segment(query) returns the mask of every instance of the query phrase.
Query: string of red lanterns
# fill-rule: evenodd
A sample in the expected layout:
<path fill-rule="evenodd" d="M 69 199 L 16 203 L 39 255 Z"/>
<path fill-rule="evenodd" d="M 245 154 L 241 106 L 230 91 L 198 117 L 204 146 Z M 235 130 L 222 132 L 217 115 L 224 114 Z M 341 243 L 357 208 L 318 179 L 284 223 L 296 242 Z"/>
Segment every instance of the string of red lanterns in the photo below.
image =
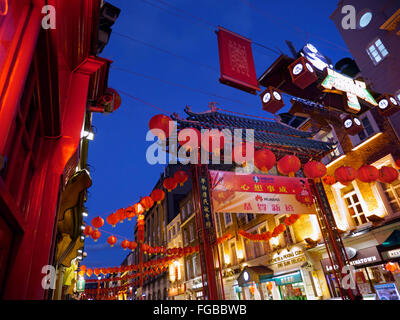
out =
<path fill-rule="evenodd" d="M 255 234 L 249 233 L 243 230 L 242 229 L 238 231 L 238 234 L 247 239 L 251 241 L 269 241 L 270 239 L 278 236 L 285 231 L 287 227 L 294 224 L 300 217 L 300 215 L 294 214 L 287 217 L 284 221 L 284 223 L 280 223 L 279 225 L 274 228 L 272 232 L 268 231 L 264 233 L 259 234 Z"/>

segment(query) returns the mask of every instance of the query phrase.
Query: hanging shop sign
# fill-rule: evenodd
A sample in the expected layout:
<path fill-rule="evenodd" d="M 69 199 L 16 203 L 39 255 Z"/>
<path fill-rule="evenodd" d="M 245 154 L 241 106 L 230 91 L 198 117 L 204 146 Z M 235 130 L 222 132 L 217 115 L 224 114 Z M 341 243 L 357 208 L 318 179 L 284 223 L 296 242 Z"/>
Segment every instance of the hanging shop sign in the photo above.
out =
<path fill-rule="evenodd" d="M 247 174 L 237 174 L 234 172 L 214 171 L 210 171 L 213 186 L 212 195 L 214 210 L 215 212 L 238 213 L 273 214 L 317 214 L 314 205 L 307 205 L 300 202 L 296 199 L 296 195 L 305 190 L 311 195 L 311 191 L 307 179 L 278 176 L 274 176 Z"/>
<path fill-rule="evenodd" d="M 245 38 L 221 27 L 217 30 L 221 76 L 220 82 L 245 91 L 254 94 L 258 91 L 260 91 L 256 74 L 254 62 L 251 45 L 251 40 Z"/>
<path fill-rule="evenodd" d="M 382 261 L 378 251 L 376 247 L 369 247 L 371 248 L 367 248 L 359 250 L 358 250 L 353 258 L 349 257 L 350 261 L 349 260 L 351 266 L 358 267 Z M 322 259 L 321 262 L 322 267 L 325 272 L 329 272 L 333 270 L 332 266 L 330 262 L 329 258 L 325 259 Z M 337 270 L 339 266 L 335 265 L 334 264 L 334 269 Z M 346 247 L 346 251 L 349 252 L 347 248 Z"/>
<path fill-rule="evenodd" d="M 303 56 L 316 68 L 321 71 L 325 70 L 328 67 L 333 69 L 333 65 L 329 63 L 328 59 L 321 53 L 317 49 L 313 44 L 307 43 L 302 49 L 300 53 Z"/>
<path fill-rule="evenodd" d="M 84 292 L 85 288 L 85 279 L 83 278 L 79 278 L 76 285 L 76 291 L 79 292 Z"/>
<path fill-rule="evenodd" d="M 300 271 L 287 275 L 272 278 L 271 280 L 275 281 L 278 286 L 286 285 L 295 283 L 302 282 L 303 280 Z"/>
<path fill-rule="evenodd" d="M 354 113 L 357 113 L 362 110 L 359 102 L 358 99 L 359 98 L 363 100 L 374 106 L 378 105 L 377 103 L 368 90 L 367 90 L 365 82 L 354 80 L 351 78 L 335 71 L 330 68 L 326 68 L 327 72 L 327 76 L 321 84 L 322 87 L 329 90 L 336 89 L 338 93 L 347 95 L 347 102 L 345 108 L 346 111 Z"/>

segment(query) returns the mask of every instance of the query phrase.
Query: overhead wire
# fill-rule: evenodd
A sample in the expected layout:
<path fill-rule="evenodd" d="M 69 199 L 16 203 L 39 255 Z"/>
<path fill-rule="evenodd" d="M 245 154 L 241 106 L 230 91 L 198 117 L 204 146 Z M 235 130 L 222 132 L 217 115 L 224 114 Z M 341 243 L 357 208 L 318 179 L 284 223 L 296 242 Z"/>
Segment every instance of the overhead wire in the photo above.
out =
<path fill-rule="evenodd" d="M 308 32 L 302 29 L 296 25 L 294 26 L 290 23 L 288 21 L 284 21 L 275 16 L 274 17 L 282 22 L 281 24 L 277 23 L 271 14 L 266 13 L 266 12 L 258 7 L 254 6 L 250 1 L 246 0 L 241 0 L 242 2 L 254 11 L 263 16 L 268 20 L 279 26 L 284 26 L 288 29 L 293 29 L 296 34 L 300 31 L 304 33 L 307 39 L 309 35 L 314 35 L 314 37 L 320 39 L 320 40 L 330 44 L 338 49 L 341 49 L 342 51 L 349 52 L 348 48 L 343 47 L 320 36 L 310 32 Z"/>

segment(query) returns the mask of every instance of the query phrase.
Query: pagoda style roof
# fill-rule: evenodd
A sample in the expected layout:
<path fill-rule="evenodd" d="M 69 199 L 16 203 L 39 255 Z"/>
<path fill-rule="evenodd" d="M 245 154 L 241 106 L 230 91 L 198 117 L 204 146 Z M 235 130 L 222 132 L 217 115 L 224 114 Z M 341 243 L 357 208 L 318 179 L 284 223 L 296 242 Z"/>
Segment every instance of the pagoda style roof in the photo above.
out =
<path fill-rule="evenodd" d="M 174 114 L 173 119 L 178 123 L 178 130 L 191 127 L 199 130 L 204 129 L 229 129 L 234 135 L 234 129 L 247 129 L 254 129 L 254 138 L 257 149 L 264 147 L 279 153 L 288 153 L 297 154 L 305 159 L 312 157 L 317 158 L 321 158 L 334 149 L 334 144 L 313 139 L 313 133 L 298 130 L 286 124 L 276 121 L 270 121 L 233 115 L 216 111 L 216 109 L 200 113 L 192 112 L 188 107 L 184 109 L 188 116 L 185 120 Z M 245 130 L 242 133 L 242 138 L 245 138 L 246 134 Z"/>

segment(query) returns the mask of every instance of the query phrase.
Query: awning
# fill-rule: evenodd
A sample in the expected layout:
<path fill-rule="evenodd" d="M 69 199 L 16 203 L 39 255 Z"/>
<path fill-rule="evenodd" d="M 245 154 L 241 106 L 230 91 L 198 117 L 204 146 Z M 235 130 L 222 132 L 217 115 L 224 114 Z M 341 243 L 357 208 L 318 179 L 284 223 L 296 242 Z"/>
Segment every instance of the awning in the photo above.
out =
<path fill-rule="evenodd" d="M 246 266 L 243 271 L 239 275 L 237 280 L 240 287 L 243 287 L 248 285 L 252 282 L 260 282 L 260 278 L 272 277 L 273 275 L 273 270 L 265 266 Z"/>
<path fill-rule="evenodd" d="M 380 253 L 385 260 L 398 259 L 400 258 L 400 230 L 395 229 L 390 235 L 383 243 L 376 247 Z"/>

